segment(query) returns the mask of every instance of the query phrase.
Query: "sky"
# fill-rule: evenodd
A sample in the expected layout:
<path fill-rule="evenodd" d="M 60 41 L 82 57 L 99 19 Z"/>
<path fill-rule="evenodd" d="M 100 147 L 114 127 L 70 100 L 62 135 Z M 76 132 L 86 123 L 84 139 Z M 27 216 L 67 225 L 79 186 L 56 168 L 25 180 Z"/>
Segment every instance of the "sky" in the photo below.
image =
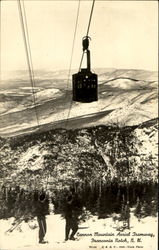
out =
<path fill-rule="evenodd" d="M 158 29 L 157 25 L 158 21 L 158 8 L 157 1 L 101 1 L 97 0 L 95 3 L 89 35 L 91 39 L 89 48 L 91 52 L 91 64 L 93 69 L 98 68 L 116 68 L 157 70 L 158 50 Z M 76 18 L 77 14 L 78 0 L 66 1 L 56 0 L 24 0 L 27 19 L 29 37 L 33 66 L 34 70 L 44 69 L 49 70 L 68 69 L 70 64 L 71 54 Z M 19 16 L 17 0 L 2 0 L 1 5 L 1 71 L 20 70 L 20 69 L 27 70 L 26 56 L 25 52 L 23 39 Z M 80 2 L 80 9 L 71 68 L 79 68 L 80 61 L 82 53 L 82 39 L 86 34 L 92 1 L 84 0 Z"/>

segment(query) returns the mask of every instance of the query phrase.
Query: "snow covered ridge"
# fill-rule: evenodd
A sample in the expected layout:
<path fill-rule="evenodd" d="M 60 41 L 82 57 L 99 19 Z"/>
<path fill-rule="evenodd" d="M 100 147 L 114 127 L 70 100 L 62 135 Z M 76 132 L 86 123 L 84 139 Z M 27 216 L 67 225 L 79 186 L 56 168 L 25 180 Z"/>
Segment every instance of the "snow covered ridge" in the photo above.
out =
<path fill-rule="evenodd" d="M 69 111 L 68 127 L 73 129 L 93 126 L 104 125 L 119 122 L 123 125 L 137 125 L 148 120 L 156 118 L 158 114 L 157 103 L 157 73 L 143 70 L 123 69 L 99 69 L 95 70 L 99 77 L 99 85 L 98 92 L 99 98 L 98 102 L 90 103 L 79 103 L 73 102 L 70 113 L 69 110 L 72 98 L 71 85 L 71 77 L 69 80 L 66 70 L 53 72 L 43 71 L 38 71 L 35 75 L 35 100 L 37 108 L 38 118 L 42 130 L 48 127 L 48 131 L 51 126 L 55 128 L 65 128 L 66 121 Z M 35 115 L 34 100 L 31 89 L 29 79 L 26 78 L 25 71 L 16 72 L 17 76 L 18 77 L 1 83 L 0 114 L 0 136 L 12 136 L 26 133 L 37 129 L 37 124 Z"/>
<path fill-rule="evenodd" d="M 117 77 L 121 76 L 134 78 L 135 77 L 139 80 L 157 80 L 158 76 L 156 71 L 151 71 L 139 69 L 124 69 L 106 68 L 97 68 L 92 71 L 96 73 L 101 77 L 101 76 L 105 76 L 108 78 L 106 79 L 111 79 L 113 77 Z M 35 70 L 35 79 L 43 79 L 45 76 L 45 79 L 49 79 L 53 77 L 53 78 L 60 79 L 67 79 L 69 71 L 65 69 L 66 70 L 49 70 L 51 71 L 40 69 L 42 70 Z M 28 77 L 28 71 L 26 70 L 20 70 L 18 71 L 4 71 L 1 79 L 7 80 L 10 79 L 10 80 L 15 79 L 23 79 Z M 71 75 L 79 71 L 77 70 L 79 69 L 72 69 L 71 71 Z"/>
<path fill-rule="evenodd" d="M 66 182 L 66 186 L 69 180 L 76 180 L 80 181 L 80 172 L 84 167 L 89 173 L 89 178 L 98 178 L 100 166 L 102 166 L 102 173 L 101 178 L 104 180 L 108 179 L 112 181 L 115 177 L 124 182 L 127 175 L 124 169 L 126 167 L 125 163 L 128 157 L 131 170 L 130 181 L 135 181 L 144 182 L 148 181 L 157 182 L 157 165 L 158 167 L 157 151 L 158 133 L 157 120 L 153 120 L 153 121 L 142 124 L 140 126 L 123 128 L 116 127 L 116 124 L 109 126 L 100 126 L 89 128 L 73 130 L 65 130 L 59 129 L 41 133 L 7 139 L 1 139 L 1 147 L 2 149 L 0 153 L 2 160 L 2 166 L 1 170 L 3 182 L 7 182 L 7 178 L 19 183 L 28 183 L 28 181 L 34 179 L 34 183 L 31 181 L 29 185 L 37 183 L 39 185 L 43 185 L 48 178 L 53 178 L 58 186 L 63 185 L 62 182 Z M 126 140 L 126 146 L 124 146 L 124 140 Z M 120 174 L 121 170 L 123 171 L 123 175 Z M 88 169 L 92 169 L 90 173 Z M 41 179 L 42 183 L 39 180 Z"/>

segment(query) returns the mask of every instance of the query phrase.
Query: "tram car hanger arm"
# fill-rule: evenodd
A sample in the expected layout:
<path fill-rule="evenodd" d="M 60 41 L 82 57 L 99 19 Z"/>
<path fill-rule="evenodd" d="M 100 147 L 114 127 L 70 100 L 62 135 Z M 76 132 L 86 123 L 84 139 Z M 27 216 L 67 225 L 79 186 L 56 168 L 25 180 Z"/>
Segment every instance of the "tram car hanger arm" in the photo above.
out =
<path fill-rule="evenodd" d="M 82 41 L 83 51 L 88 50 L 89 44 L 89 38 L 90 40 L 92 39 L 88 36 L 84 36 L 86 37 L 83 37 Z"/>

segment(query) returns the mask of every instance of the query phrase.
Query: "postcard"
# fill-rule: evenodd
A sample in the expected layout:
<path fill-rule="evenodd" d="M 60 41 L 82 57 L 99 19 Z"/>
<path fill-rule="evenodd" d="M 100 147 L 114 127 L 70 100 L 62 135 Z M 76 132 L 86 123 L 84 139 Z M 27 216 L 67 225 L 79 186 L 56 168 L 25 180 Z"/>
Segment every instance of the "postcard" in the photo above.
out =
<path fill-rule="evenodd" d="M 109 249 L 116 250 L 122 249 L 127 250 L 131 249 L 156 250 L 158 238 L 158 212 L 157 208 L 158 172 L 158 103 L 157 86 L 158 74 L 157 70 L 158 52 L 157 20 L 158 14 L 157 1 L 63 0 L 0 0 L 0 7 L 1 20 L 0 25 L 1 36 L 0 49 L 0 212 L 0 250 L 34 250 L 38 249 L 53 250 Z"/>

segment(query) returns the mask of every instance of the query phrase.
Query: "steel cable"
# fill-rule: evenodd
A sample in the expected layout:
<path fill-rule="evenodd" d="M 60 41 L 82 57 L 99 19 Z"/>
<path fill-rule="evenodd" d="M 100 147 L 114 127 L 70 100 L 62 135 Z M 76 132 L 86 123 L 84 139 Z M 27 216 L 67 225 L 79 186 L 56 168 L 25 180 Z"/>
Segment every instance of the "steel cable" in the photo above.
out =
<path fill-rule="evenodd" d="M 23 2 L 23 11 L 22 9 L 21 0 L 17 0 L 19 12 L 21 26 L 22 28 L 22 32 L 24 43 L 26 55 L 27 62 L 29 74 L 32 90 L 34 106 L 36 120 L 39 128 L 39 122 L 37 110 L 35 95 L 34 89 L 35 85 L 34 80 L 34 75 L 33 71 L 31 55 L 31 51 L 29 41 L 28 31 L 27 26 L 26 16 L 24 4 Z M 23 14 L 24 12 L 24 16 L 23 18 Z"/>
<path fill-rule="evenodd" d="M 93 0 L 91 11 L 90 15 L 87 29 L 86 36 L 88 36 L 91 22 L 92 18 L 93 11 L 95 2 L 95 0 Z M 73 102 L 73 100 L 71 100 L 71 101 L 68 114 L 66 122 L 65 129 L 67 127 L 68 121 L 70 114 Z M 84 55 L 84 51 L 83 50 L 82 57 L 80 62 L 79 71 L 80 71 Z M 77 22 L 76 23 L 77 25 Z M 76 29 L 75 30 L 76 32 Z"/>
<path fill-rule="evenodd" d="M 77 13 L 76 21 L 75 25 L 75 29 L 74 34 L 72 47 L 71 56 L 69 68 L 69 70 L 67 84 L 67 90 L 68 92 L 68 87 L 70 75 L 72 63 L 73 54 L 75 41 L 77 30 L 78 21 L 79 17 L 80 3 L 81 0 L 79 0 L 78 4 Z M 67 115 L 66 123 L 65 124 L 65 129 L 67 126 L 68 120 L 72 106 L 73 102 L 72 99 L 69 107 L 69 111 Z M 66 96 L 67 98 L 67 93 Z"/>
<path fill-rule="evenodd" d="M 86 36 L 87 37 L 88 37 L 90 28 L 90 26 L 92 18 L 94 8 L 95 0 L 93 0 L 92 5 L 90 16 L 87 29 Z M 80 63 L 79 70 L 80 71 L 83 59 L 84 55 L 84 53 L 83 51 Z"/>

